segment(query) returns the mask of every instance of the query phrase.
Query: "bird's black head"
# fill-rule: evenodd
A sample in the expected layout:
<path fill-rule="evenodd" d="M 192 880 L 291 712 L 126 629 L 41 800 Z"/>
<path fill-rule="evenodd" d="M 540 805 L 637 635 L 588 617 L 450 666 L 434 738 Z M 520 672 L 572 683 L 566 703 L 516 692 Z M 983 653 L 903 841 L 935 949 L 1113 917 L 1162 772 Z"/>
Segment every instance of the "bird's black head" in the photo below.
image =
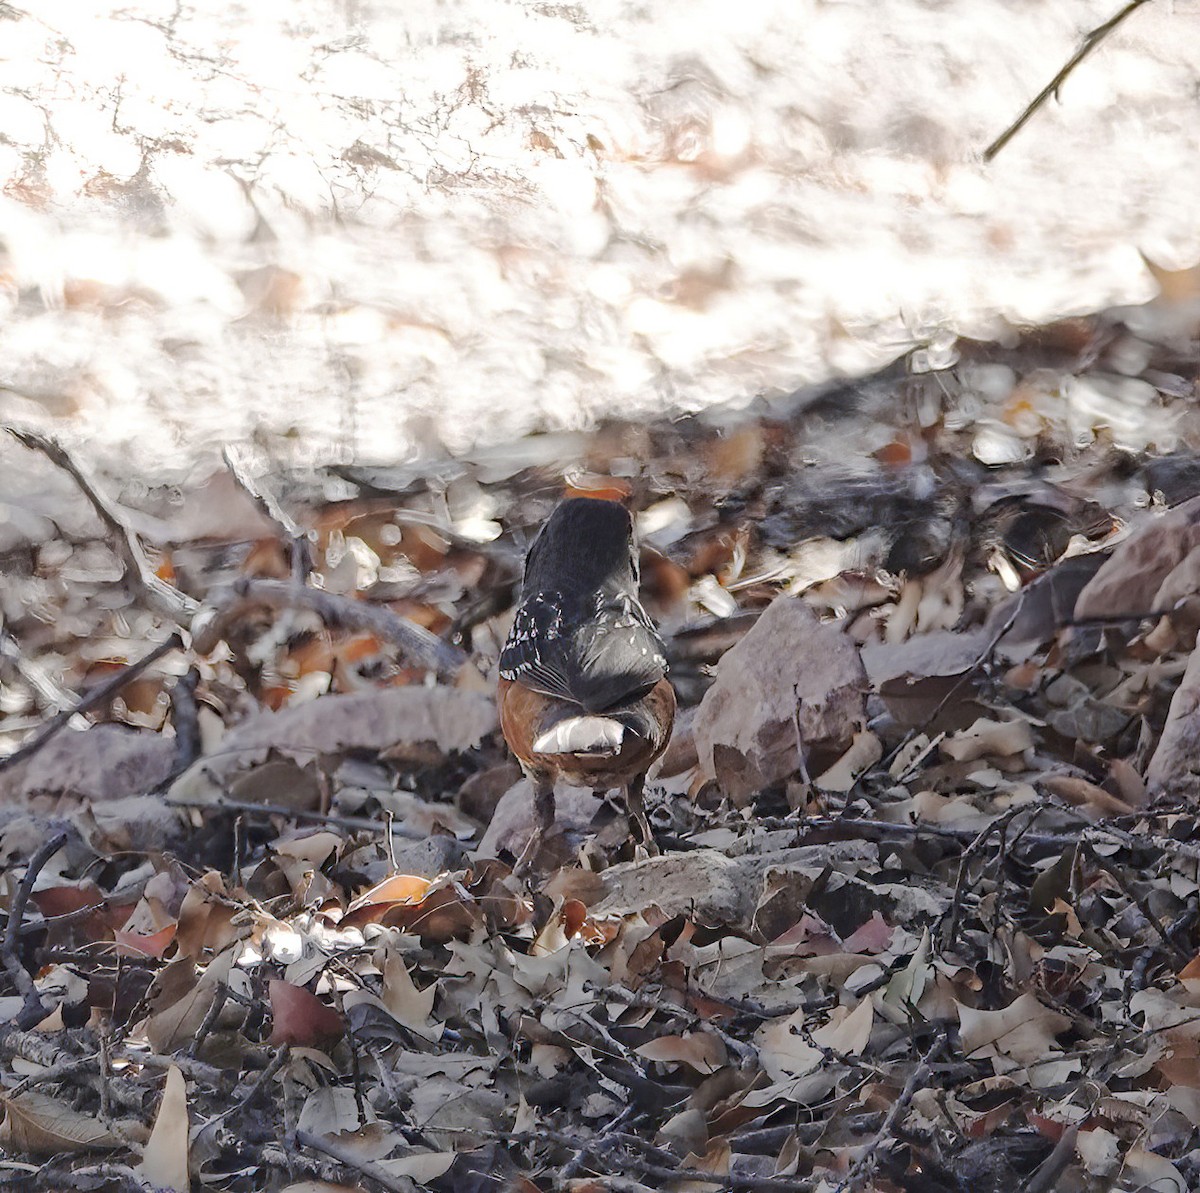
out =
<path fill-rule="evenodd" d="M 546 522 L 530 550 L 526 562 L 524 592 L 624 590 L 636 593 L 639 570 L 631 516 L 624 507 L 612 501 L 587 498 L 575 498 L 562 501 Z"/>

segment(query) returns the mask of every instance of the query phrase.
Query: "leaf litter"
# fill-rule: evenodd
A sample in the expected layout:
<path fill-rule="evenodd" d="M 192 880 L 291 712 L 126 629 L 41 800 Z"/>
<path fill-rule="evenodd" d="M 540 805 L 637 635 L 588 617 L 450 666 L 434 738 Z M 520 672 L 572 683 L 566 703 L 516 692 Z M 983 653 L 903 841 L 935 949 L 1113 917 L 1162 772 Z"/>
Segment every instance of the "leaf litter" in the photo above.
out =
<path fill-rule="evenodd" d="M 663 424 L 617 424 L 429 467 L 249 476 L 245 459 L 170 494 L 103 479 L 61 490 L 62 518 L 13 524 L 0 595 L 0 855 L 5 926 L 0 943 L 0 1181 L 8 1189 L 771 1190 L 1186 1190 L 1200 1183 L 1200 844 L 1197 840 L 1200 425 L 1193 403 L 1200 317 L 1165 298 L 1147 308 L 1038 329 L 1010 347 L 960 344 L 958 364 L 935 374 L 891 372 L 791 404 Z M 492 691 L 525 546 L 556 501 L 577 492 L 622 497 L 638 512 L 645 600 L 667 638 L 681 709 L 675 739 L 647 788 L 660 857 L 635 852 L 622 805 L 566 790 L 530 884 L 511 873 L 532 824 L 529 790 L 499 737 Z M 51 478 L 67 468 L 64 449 L 29 436 L 0 447 Z M 1146 403 L 1149 441 L 1113 395 Z"/>

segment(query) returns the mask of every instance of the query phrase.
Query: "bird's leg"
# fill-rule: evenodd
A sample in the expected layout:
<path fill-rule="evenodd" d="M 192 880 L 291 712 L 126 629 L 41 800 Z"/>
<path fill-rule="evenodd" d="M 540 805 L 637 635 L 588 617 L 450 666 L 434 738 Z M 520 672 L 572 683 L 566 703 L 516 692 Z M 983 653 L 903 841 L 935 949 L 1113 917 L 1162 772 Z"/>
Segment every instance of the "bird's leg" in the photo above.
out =
<path fill-rule="evenodd" d="M 636 824 L 641 838 L 641 842 L 650 856 L 656 856 L 659 852 L 648 821 L 643 799 L 643 792 L 645 781 L 644 772 L 630 780 L 626 786 L 626 803 L 631 818 Z"/>
<path fill-rule="evenodd" d="M 532 869 L 532 864 L 541 846 L 543 839 L 553 824 L 555 816 L 555 801 L 553 776 L 542 772 L 528 775 L 534 791 L 535 826 L 532 833 L 514 867 L 513 873 L 520 878 L 525 877 Z"/>

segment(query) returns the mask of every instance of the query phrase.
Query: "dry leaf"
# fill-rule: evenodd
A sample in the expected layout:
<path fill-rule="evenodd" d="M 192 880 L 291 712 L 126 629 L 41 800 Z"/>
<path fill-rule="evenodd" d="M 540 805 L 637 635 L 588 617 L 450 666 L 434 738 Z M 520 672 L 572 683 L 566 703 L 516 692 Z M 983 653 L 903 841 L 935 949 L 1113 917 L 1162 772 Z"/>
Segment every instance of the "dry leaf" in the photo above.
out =
<path fill-rule="evenodd" d="M 706 1074 L 714 1072 L 729 1062 L 725 1046 L 719 1037 L 705 1032 L 689 1032 L 679 1036 L 663 1036 L 637 1047 L 636 1052 L 648 1060 L 671 1064 L 685 1064 L 699 1072 Z"/>
<path fill-rule="evenodd" d="M 735 802 L 743 803 L 766 786 L 794 774 L 801 767 L 800 742 L 806 757 L 821 749 L 836 758 L 865 720 L 866 675 L 855 645 L 839 628 L 822 623 L 800 598 L 779 597 L 768 607 L 744 638 L 721 658 L 714 682 L 702 700 L 692 726 L 703 775 L 716 779 Z"/>
<path fill-rule="evenodd" d="M 340 1015 L 307 990 L 280 979 L 271 979 L 268 985 L 273 1027 L 269 1042 L 273 1045 L 318 1045 L 342 1038 L 344 1026 Z"/>
<path fill-rule="evenodd" d="M 124 1147 L 128 1139 L 141 1140 L 146 1137 L 145 1128 L 138 1122 L 123 1121 L 108 1125 L 34 1089 L 14 1098 L 0 1096 L 0 1107 L 5 1112 L 0 1128 L 0 1143 L 10 1154 L 48 1156 L 60 1153 L 73 1154 Z"/>
<path fill-rule="evenodd" d="M 144 1179 L 156 1187 L 176 1193 L 190 1193 L 191 1183 L 189 1172 L 189 1122 L 186 1087 L 183 1074 L 173 1065 L 168 1068 L 162 1096 L 150 1137 L 144 1149 L 142 1160 L 136 1169 Z"/>
<path fill-rule="evenodd" d="M 961 1004 L 958 1009 L 963 1050 L 967 1056 L 991 1059 L 996 1073 L 1001 1075 L 1060 1054 L 1054 1046 L 1054 1037 L 1072 1026 L 1069 1018 L 1042 1005 L 1033 994 L 1025 993 L 1004 1008 L 996 1011 L 977 1010 Z"/>

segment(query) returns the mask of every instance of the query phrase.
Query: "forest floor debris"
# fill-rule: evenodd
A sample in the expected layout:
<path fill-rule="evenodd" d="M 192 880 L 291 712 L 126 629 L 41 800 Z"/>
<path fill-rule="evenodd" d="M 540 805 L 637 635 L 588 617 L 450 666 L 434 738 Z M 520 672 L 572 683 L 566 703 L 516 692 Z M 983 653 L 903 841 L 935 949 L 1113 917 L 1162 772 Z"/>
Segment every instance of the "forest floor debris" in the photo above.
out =
<path fill-rule="evenodd" d="M 65 448 L 27 437 L 3 446 L 71 473 L 79 508 L 11 520 L 0 597 L 0 860 L 3 864 L 0 1011 L 0 1188 L 534 1190 L 992 1191 L 1196 1188 L 1200 1180 L 1200 932 L 1193 511 L 1200 490 L 1197 316 L 1182 339 L 1176 303 L 1160 339 L 1111 315 L 1043 329 L 1008 349 L 964 344 L 956 367 L 932 374 L 887 373 L 796 409 L 666 424 L 611 424 L 560 443 L 552 465 L 539 444 L 412 474 L 262 474 L 238 456 L 202 492 L 219 493 L 226 532 L 196 508 L 200 490 L 161 492 L 91 477 Z M 628 499 L 641 525 L 644 598 L 666 636 L 682 708 L 674 742 L 647 790 L 661 857 L 637 856 L 618 800 L 566 794 L 531 885 L 513 878 L 529 795 L 498 734 L 491 694 L 524 546 L 558 499 L 581 491 Z M 1162 441 L 1129 444 L 1101 408 L 1086 428 L 1060 399 L 1070 386 L 1132 394 L 1117 366 L 1132 359 Z"/>

